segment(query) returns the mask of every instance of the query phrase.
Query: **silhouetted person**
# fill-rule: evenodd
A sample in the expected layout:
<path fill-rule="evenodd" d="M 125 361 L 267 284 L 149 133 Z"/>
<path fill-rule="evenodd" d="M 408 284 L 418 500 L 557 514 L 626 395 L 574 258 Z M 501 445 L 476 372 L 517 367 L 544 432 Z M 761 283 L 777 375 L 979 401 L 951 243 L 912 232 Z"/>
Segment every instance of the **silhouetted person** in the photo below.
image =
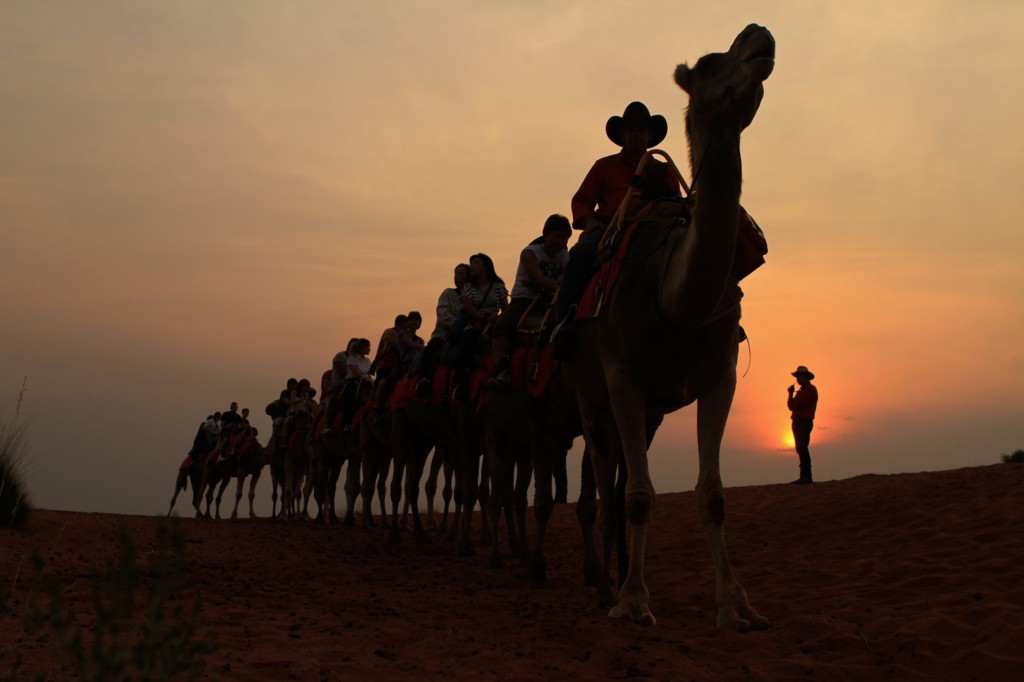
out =
<path fill-rule="evenodd" d="M 787 390 L 789 395 L 787 405 L 792 413 L 792 429 L 796 450 L 799 456 L 800 476 L 793 484 L 809 484 L 813 482 L 811 470 L 811 459 L 809 451 L 809 443 L 818 400 L 817 388 L 811 382 L 815 375 L 805 366 L 800 365 L 792 374 L 796 379 L 799 389 L 798 391 L 794 385 L 790 385 Z"/>
<path fill-rule="evenodd" d="M 622 148 L 618 153 L 598 159 L 587 174 L 572 200 L 573 228 L 583 231 L 570 252 L 555 305 L 555 321 L 561 328 L 556 334 L 571 327 L 575 309 L 588 285 L 601 238 L 623 199 L 634 189 L 634 182 L 639 185 L 642 201 L 680 194 L 680 181 L 674 169 L 663 162 L 651 158 L 642 179 L 634 180 L 634 173 L 647 150 L 658 145 L 667 135 L 667 122 L 664 116 L 651 114 L 643 103 L 635 101 L 627 106 L 622 116 L 612 116 L 606 123 L 606 134 L 613 143 Z"/>

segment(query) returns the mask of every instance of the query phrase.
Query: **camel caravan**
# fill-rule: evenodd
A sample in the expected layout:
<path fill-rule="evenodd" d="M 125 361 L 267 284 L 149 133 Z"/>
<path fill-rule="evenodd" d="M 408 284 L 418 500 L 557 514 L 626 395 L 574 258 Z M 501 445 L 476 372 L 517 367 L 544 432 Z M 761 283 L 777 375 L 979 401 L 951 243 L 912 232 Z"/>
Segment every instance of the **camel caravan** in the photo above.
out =
<path fill-rule="evenodd" d="M 656 500 L 647 451 L 665 415 L 696 402 L 699 473 L 696 489 L 697 511 L 709 538 L 715 573 L 718 628 L 744 631 L 771 626 L 752 606 L 728 562 L 723 531 L 725 507 L 718 455 L 735 391 L 738 349 L 742 339 L 739 281 L 763 263 L 767 247 L 759 228 L 739 204 L 742 176 L 739 136 L 753 121 L 774 66 L 775 42 L 768 29 L 751 24 L 739 34 L 727 52 L 705 55 L 693 67 L 678 65 L 673 79 L 690 98 L 685 120 L 692 180 L 688 186 L 669 155 L 655 146 L 666 137 L 667 122 L 638 101 L 607 121 L 605 133 L 622 150 L 596 161 L 572 200 L 572 218 L 550 215 L 540 235 L 523 249 L 511 292 L 484 253 L 455 268 L 453 285 L 439 296 L 435 329 L 427 342 L 419 337 L 420 314 L 401 315 L 382 335 L 371 362 L 369 340 L 354 338 L 321 378 L 319 389 L 295 380 L 266 408 L 275 426 L 263 445 L 252 427 L 231 410 L 222 416 L 219 433 L 201 427 L 190 457 L 181 466 L 171 506 L 190 481 L 196 517 L 220 516 L 220 498 L 232 478 L 238 483 L 231 518 L 236 518 L 247 477 L 250 518 L 255 485 L 267 464 L 273 481 L 273 517 L 366 526 L 381 525 L 395 542 L 406 528 L 420 541 L 434 528 L 450 537 L 458 554 L 474 554 L 473 513 L 479 503 L 480 543 L 491 546 L 488 561 L 497 568 L 505 562 L 497 532 L 504 518 L 509 552 L 525 561 L 532 580 L 545 580 L 545 532 L 559 491 L 553 491 L 553 474 L 578 436 L 585 439 L 577 512 L 584 540 L 584 579 L 613 617 L 649 626 L 655 623 L 644 578 L 647 525 Z M 444 511 L 438 519 L 433 502 L 442 475 Z M 337 511 L 334 498 L 344 468 L 344 510 Z M 527 533 L 528 489 L 534 487 L 532 532 Z M 426 520 L 421 512 L 419 491 L 425 472 Z M 574 228 L 583 231 L 571 251 L 566 245 Z"/>

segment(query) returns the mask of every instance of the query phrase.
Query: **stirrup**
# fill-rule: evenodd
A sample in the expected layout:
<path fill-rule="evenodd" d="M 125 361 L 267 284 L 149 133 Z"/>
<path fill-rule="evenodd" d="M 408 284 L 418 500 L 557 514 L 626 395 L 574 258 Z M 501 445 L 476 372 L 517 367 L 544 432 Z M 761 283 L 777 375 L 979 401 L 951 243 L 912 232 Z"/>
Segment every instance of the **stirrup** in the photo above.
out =
<path fill-rule="evenodd" d="M 578 305 L 574 304 L 569 307 L 566 315 L 559 321 L 552 331 L 549 338 L 549 343 L 554 344 L 558 336 L 562 333 L 571 330 L 578 307 Z"/>

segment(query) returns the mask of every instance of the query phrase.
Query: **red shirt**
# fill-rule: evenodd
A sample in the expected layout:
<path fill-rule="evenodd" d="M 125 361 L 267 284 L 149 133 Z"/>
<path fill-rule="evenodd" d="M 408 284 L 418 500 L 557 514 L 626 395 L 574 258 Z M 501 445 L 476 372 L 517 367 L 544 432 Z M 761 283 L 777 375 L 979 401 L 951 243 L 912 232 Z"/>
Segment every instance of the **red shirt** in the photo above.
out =
<path fill-rule="evenodd" d="M 818 393 L 816 387 L 808 383 L 806 386 L 801 387 L 792 395 L 788 399 L 788 407 L 792 412 L 792 419 L 804 419 L 813 420 L 815 417 L 816 408 L 818 400 Z"/>
<path fill-rule="evenodd" d="M 608 222 L 614 215 L 630 187 L 637 165 L 627 160 L 620 152 L 597 160 L 586 176 L 571 202 L 574 228 L 582 230 L 581 219 L 594 214 Z M 645 167 L 641 198 L 648 199 L 679 194 L 681 189 L 678 175 L 672 167 L 655 159 L 650 159 Z"/>

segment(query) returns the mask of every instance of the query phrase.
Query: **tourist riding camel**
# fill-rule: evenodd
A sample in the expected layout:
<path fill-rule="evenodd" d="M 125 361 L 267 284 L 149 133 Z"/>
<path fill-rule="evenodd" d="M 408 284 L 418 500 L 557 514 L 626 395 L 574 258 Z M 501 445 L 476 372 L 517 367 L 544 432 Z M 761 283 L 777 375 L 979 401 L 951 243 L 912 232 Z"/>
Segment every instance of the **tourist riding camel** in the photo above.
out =
<path fill-rule="evenodd" d="M 568 260 L 567 243 L 573 230 L 567 217 L 554 213 L 546 219 L 541 236 L 535 239 L 522 250 L 509 304 L 491 330 L 492 344 L 492 355 L 495 361 L 488 385 L 495 388 L 507 387 L 509 381 L 508 368 L 510 343 L 524 316 L 529 312 L 540 313 L 542 319 L 557 289 Z"/>

